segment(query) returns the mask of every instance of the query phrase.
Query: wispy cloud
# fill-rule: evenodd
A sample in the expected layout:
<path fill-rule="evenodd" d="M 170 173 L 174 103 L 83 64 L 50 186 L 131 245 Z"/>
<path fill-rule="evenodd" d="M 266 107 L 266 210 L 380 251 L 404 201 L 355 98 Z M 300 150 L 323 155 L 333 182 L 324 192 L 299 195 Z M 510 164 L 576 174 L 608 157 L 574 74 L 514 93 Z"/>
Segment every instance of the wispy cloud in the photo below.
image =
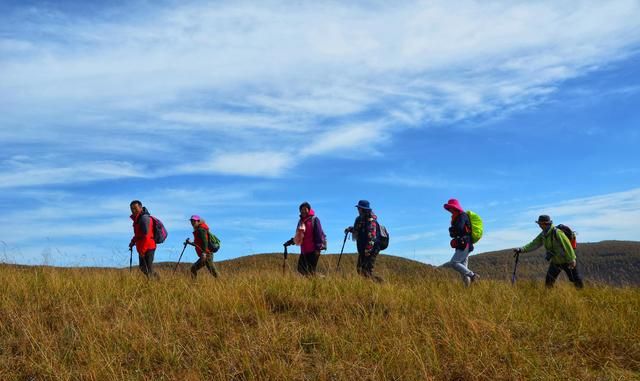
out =
<path fill-rule="evenodd" d="M 554 2 L 528 2 L 461 3 L 408 1 L 397 4 L 344 5 L 339 3 L 241 2 L 207 4 L 191 3 L 170 8 L 131 8 L 132 17 L 94 19 L 58 13 L 36 7 L 2 16 L 5 37 L 0 38 L 0 122 L 4 145 L 43 144 L 51 151 L 62 149 L 79 160 L 95 162 L 85 179 L 97 180 L 111 176 L 105 163 L 119 161 L 128 136 L 155 147 L 162 147 L 164 166 L 177 171 L 184 167 L 175 162 L 185 150 L 207 150 L 207 142 L 201 138 L 203 131 L 218 135 L 216 149 L 224 153 L 209 164 L 214 173 L 269 177 L 280 176 L 293 165 L 317 155 L 334 155 L 364 143 L 372 146 L 389 140 L 395 131 L 504 113 L 533 105 L 549 97 L 564 80 L 580 76 L 622 58 L 640 41 L 640 5 L 632 0 L 595 3 L 581 0 L 568 6 Z M 66 181 L 77 179 L 64 156 L 48 165 Z M 314 146 L 290 152 L 293 160 L 280 153 L 282 142 L 302 148 L 310 136 L 322 137 Z M 35 131 L 47 130 L 45 135 L 15 133 L 16 128 Z M 151 166 L 145 158 L 129 170 L 138 173 L 137 166 Z M 66 146 L 54 137 L 78 143 Z M 11 177 L 8 183 L 29 185 Z"/>

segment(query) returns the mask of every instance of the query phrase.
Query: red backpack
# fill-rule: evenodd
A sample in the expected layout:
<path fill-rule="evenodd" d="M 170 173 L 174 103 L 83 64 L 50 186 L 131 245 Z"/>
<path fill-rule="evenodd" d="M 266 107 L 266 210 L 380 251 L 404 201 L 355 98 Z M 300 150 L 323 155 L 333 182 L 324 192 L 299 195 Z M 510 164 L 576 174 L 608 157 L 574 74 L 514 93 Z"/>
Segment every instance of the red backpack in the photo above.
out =
<path fill-rule="evenodd" d="M 164 242 L 166 239 L 168 234 L 163 224 L 158 218 L 151 216 L 150 217 L 153 221 L 153 237 L 156 244 L 160 244 Z"/>

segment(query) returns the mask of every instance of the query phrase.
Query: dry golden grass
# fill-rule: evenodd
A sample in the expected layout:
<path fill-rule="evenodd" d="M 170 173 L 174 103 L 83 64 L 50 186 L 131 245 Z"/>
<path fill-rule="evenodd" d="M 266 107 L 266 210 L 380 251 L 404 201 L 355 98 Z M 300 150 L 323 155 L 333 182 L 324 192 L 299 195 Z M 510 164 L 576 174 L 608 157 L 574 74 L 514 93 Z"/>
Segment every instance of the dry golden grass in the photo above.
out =
<path fill-rule="evenodd" d="M 4 287 L 0 302 L 0 380 L 379 380 L 499 380 L 506 379 L 591 380 L 640 379 L 640 290 L 633 288 L 590 287 L 578 292 L 565 283 L 552 290 L 545 290 L 540 282 L 519 282 L 515 288 L 504 282 L 485 281 L 463 290 L 460 280 L 434 275 L 404 277 L 388 274 L 386 283 L 376 284 L 352 275 L 336 274 L 307 279 L 273 270 L 227 272 L 218 280 L 202 275 L 195 282 L 182 273 L 163 272 L 161 281 L 146 281 L 137 271 L 1 267 L 0 282 Z"/>

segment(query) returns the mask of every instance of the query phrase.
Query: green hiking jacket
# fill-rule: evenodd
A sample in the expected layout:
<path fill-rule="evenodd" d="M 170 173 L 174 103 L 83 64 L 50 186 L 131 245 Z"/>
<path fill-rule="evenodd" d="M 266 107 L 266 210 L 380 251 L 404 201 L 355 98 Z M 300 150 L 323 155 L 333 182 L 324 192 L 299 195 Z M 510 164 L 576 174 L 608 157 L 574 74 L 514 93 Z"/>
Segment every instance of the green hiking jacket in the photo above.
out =
<path fill-rule="evenodd" d="M 551 263 L 559 265 L 570 263 L 576 259 L 575 253 L 571 245 L 570 241 L 562 231 L 553 226 L 546 232 L 541 232 L 533 241 L 522 247 L 523 252 L 533 251 L 544 245 L 546 251 L 552 253 Z"/>

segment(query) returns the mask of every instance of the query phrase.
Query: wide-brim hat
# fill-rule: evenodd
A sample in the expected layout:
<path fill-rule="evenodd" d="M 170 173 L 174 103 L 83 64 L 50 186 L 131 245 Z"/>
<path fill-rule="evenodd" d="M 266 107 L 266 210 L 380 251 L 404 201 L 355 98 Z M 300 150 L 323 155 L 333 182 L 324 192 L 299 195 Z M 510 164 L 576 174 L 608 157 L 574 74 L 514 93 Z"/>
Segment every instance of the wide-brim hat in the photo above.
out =
<path fill-rule="evenodd" d="M 367 210 L 371 210 L 369 201 L 365 200 L 360 200 L 357 205 L 354 206 L 357 207 L 357 208 Z"/>
<path fill-rule="evenodd" d="M 553 221 L 549 215 L 540 215 L 535 223 L 540 224 L 552 224 Z"/>
<path fill-rule="evenodd" d="M 443 205 L 444 209 L 451 211 L 455 210 L 460 212 L 464 212 L 464 210 L 457 199 L 450 199 L 447 203 Z"/>

